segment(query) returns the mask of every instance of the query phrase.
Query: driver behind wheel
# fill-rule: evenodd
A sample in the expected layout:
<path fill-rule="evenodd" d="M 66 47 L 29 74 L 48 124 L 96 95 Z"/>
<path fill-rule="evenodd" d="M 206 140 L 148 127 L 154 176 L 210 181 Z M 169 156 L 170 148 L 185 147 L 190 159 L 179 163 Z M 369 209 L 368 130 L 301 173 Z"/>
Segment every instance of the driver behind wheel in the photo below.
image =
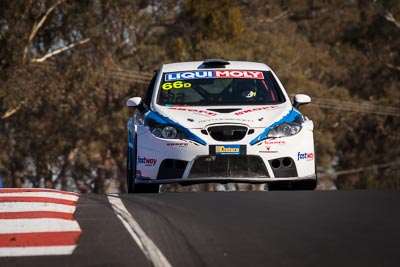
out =
<path fill-rule="evenodd" d="M 232 82 L 232 96 L 234 100 L 249 100 L 256 97 L 257 93 L 257 90 L 256 81 L 252 79 L 234 79 Z"/>

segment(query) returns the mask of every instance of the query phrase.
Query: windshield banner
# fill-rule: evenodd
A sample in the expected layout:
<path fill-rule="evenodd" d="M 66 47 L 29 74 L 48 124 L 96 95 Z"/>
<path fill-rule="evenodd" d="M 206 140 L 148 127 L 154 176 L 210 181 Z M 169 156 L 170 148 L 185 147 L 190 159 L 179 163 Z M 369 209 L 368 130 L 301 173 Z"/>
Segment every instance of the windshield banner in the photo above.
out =
<path fill-rule="evenodd" d="M 183 72 L 167 73 L 165 76 L 165 81 L 171 81 L 191 79 L 214 78 L 243 78 L 262 79 L 264 78 L 263 73 L 259 71 L 252 71 L 232 70 L 215 70 L 211 71 L 195 71 Z"/>

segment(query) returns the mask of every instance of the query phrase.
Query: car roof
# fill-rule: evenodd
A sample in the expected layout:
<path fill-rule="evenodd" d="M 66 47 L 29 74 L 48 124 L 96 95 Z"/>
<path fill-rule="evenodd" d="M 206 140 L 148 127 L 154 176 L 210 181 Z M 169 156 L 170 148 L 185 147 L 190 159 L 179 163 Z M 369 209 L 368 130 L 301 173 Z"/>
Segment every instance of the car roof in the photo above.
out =
<path fill-rule="evenodd" d="M 223 69 L 246 70 L 252 70 L 269 71 L 272 69 L 264 63 L 244 61 L 225 61 L 226 63 L 218 66 L 214 65 L 207 65 L 203 64 L 207 61 L 193 61 L 191 62 L 184 62 L 164 64 L 161 68 L 162 73 L 163 72 L 188 71 L 193 70 L 218 69 Z"/>

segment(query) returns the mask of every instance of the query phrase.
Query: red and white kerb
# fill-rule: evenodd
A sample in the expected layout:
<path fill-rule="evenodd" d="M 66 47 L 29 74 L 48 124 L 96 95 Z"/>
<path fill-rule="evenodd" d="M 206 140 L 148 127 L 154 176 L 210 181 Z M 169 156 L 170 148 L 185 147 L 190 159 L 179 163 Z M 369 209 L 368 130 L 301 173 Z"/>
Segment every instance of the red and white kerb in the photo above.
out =
<path fill-rule="evenodd" d="M 25 189 L 21 188 L 15 189 L 0 189 L 0 257 L 30 256 L 45 255 L 67 255 L 72 253 L 77 245 L 81 230 L 73 215 L 79 195 L 74 193 L 48 189 Z"/>

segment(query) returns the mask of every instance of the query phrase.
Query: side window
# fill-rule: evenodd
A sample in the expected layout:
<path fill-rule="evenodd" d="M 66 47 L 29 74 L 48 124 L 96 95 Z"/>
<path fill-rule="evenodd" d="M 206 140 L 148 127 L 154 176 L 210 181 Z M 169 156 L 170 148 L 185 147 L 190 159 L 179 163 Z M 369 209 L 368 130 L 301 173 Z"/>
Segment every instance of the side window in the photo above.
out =
<path fill-rule="evenodd" d="M 274 98 L 274 102 L 281 103 L 285 102 L 285 99 L 283 95 L 282 91 L 281 91 L 279 86 L 271 72 L 266 72 L 266 76 L 269 77 L 266 79 L 266 83 L 267 83 L 269 88 L 273 89 L 274 92 L 275 90 L 276 98 L 275 100 Z"/>
<path fill-rule="evenodd" d="M 143 102 L 146 108 L 148 108 L 150 107 L 151 99 L 153 94 L 154 88 L 155 83 L 158 72 L 159 71 L 154 71 L 154 73 L 149 85 L 147 89 L 146 90 L 145 95 L 143 99 Z"/>

